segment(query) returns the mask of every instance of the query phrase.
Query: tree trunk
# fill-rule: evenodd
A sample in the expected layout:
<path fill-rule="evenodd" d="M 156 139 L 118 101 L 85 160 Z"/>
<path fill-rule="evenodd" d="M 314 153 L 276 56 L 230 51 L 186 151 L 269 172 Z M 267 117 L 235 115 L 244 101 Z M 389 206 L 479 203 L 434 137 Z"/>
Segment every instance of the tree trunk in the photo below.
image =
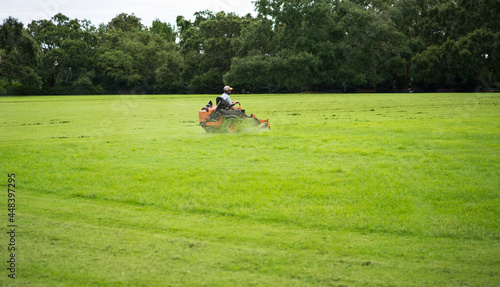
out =
<path fill-rule="evenodd" d="M 482 86 L 482 88 L 490 88 L 491 86 L 489 82 L 480 75 L 475 78 L 479 81 Z"/>
<path fill-rule="evenodd" d="M 317 92 L 317 87 L 316 85 L 311 83 L 310 81 L 307 81 L 307 92 Z"/>

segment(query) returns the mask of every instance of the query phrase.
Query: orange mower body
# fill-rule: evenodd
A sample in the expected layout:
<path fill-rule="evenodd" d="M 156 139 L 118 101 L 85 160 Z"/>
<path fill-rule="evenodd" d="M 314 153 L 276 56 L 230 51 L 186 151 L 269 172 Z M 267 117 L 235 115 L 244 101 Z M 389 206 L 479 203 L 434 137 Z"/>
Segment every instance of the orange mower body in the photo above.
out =
<path fill-rule="evenodd" d="M 266 129 L 270 129 L 269 119 L 263 120 L 257 119 L 253 114 L 249 116 L 241 108 L 240 102 L 236 108 L 234 103 L 229 106 L 225 104 L 220 97 L 217 97 L 217 105 L 214 106 L 211 100 L 206 106 L 199 110 L 199 125 L 207 132 L 229 132 L 234 133 L 248 127 Z"/>

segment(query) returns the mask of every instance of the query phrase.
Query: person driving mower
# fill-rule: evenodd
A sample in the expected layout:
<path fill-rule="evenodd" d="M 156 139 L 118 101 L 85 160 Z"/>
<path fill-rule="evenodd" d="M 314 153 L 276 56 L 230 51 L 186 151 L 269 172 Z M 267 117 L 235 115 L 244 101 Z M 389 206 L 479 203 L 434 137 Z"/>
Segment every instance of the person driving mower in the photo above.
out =
<path fill-rule="evenodd" d="M 229 86 L 225 86 L 223 89 L 224 93 L 219 97 L 223 100 L 223 104 L 228 107 L 229 107 L 230 110 L 236 110 L 235 104 L 237 104 L 240 102 L 238 101 L 233 102 L 231 99 L 230 95 L 229 95 L 233 89 Z M 217 105 L 219 104 L 218 102 Z"/>

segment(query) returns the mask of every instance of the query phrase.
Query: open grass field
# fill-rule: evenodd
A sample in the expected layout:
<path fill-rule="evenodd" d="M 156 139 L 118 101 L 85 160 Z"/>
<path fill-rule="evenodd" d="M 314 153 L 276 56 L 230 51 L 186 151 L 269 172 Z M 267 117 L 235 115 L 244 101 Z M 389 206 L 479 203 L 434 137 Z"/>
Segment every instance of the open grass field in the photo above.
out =
<path fill-rule="evenodd" d="M 268 131 L 251 131 L 235 134 L 206 134 L 198 124 L 197 111 L 217 95 L 169 96 L 87 96 L 0 97 L 0 132 L 1 193 L 0 286 L 498 286 L 500 282 L 500 94 L 457 94 L 353 94 L 233 95 L 233 100 L 240 100 L 247 113 L 270 119 L 272 129 Z M 15 174 L 15 216 L 8 216 L 8 175 Z M 11 224 L 15 224 L 15 280 L 8 277 L 10 256 Z"/>

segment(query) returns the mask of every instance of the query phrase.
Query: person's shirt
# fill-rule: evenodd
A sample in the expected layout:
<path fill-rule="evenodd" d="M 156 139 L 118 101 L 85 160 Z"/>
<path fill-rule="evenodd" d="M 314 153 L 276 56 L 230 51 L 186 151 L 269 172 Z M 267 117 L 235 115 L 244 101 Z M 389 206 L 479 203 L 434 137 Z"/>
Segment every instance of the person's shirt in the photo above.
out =
<path fill-rule="evenodd" d="M 232 101 L 229 95 L 229 93 L 228 95 L 225 91 L 221 96 L 222 99 L 226 102 L 228 106 L 232 105 Z"/>

